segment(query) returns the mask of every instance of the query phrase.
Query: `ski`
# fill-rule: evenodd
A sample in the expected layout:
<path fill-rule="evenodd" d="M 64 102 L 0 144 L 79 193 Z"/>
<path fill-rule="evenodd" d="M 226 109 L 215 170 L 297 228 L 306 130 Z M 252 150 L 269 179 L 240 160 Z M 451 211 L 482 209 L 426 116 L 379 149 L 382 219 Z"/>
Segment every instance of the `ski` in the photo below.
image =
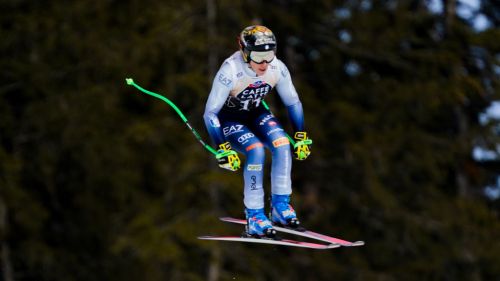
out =
<path fill-rule="evenodd" d="M 266 244 L 287 246 L 304 248 L 324 250 L 325 249 L 331 249 L 336 248 L 341 246 L 337 244 L 332 244 L 328 245 L 306 242 L 284 239 L 280 239 L 258 238 L 247 237 L 229 236 L 201 236 L 197 239 L 206 240 L 231 241 L 238 242 L 257 243 Z"/>
<path fill-rule="evenodd" d="M 279 232 L 292 234 L 317 240 L 330 243 L 333 245 L 338 245 L 347 247 L 360 246 L 364 246 L 364 241 L 358 241 L 352 242 L 322 234 L 307 230 L 301 231 L 279 226 L 274 225 L 273 228 Z M 220 220 L 226 222 L 239 224 L 246 225 L 246 220 L 229 217 L 221 217 Z"/>

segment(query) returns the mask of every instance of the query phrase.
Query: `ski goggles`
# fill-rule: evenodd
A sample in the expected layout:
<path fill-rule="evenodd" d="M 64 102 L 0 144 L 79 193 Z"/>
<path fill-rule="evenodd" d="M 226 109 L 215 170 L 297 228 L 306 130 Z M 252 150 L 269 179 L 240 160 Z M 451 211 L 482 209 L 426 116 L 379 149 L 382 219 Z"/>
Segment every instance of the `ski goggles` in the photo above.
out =
<path fill-rule="evenodd" d="M 271 50 L 272 51 L 266 51 L 262 52 L 252 51 L 250 53 L 250 60 L 258 64 L 260 64 L 265 63 L 263 62 L 269 63 L 274 59 L 275 55 L 275 51 Z"/>

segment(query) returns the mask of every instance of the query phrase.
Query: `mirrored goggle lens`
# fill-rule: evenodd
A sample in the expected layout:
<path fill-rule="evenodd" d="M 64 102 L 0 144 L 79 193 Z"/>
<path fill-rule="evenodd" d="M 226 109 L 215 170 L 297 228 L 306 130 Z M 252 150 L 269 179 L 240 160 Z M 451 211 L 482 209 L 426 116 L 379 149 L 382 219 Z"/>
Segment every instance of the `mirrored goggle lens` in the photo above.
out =
<path fill-rule="evenodd" d="M 254 62 L 258 64 L 260 64 L 264 62 L 270 63 L 274 58 L 275 57 L 275 53 L 274 51 L 270 51 L 260 52 L 259 52 L 254 51 L 250 52 L 250 59 Z"/>

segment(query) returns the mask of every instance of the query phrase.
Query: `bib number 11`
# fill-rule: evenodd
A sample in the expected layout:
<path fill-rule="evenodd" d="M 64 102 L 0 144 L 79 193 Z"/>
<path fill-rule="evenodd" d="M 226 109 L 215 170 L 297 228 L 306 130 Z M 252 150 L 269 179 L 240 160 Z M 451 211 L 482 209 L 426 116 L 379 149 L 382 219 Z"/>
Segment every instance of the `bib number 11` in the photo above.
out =
<path fill-rule="evenodd" d="M 262 98 L 258 97 L 260 98 L 253 99 L 249 99 L 242 101 L 241 102 L 242 106 L 242 110 L 249 110 L 251 105 L 252 108 L 255 108 L 259 106 L 261 102 Z"/>

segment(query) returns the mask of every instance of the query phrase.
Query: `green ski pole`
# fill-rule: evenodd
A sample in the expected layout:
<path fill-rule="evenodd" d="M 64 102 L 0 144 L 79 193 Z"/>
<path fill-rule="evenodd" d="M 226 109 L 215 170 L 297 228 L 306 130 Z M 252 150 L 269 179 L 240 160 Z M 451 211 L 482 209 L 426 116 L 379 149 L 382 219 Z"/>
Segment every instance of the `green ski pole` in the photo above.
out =
<path fill-rule="evenodd" d="M 295 140 L 287 134 L 286 135 L 290 142 L 293 148 L 296 149 L 297 147 L 305 144 L 306 145 L 310 145 L 312 144 L 312 140 L 308 139 L 304 140 L 299 140 L 301 141 L 295 142 Z M 301 160 L 305 159 L 305 152 L 298 152 L 298 157 L 297 159 Z M 263 106 L 268 110 L 270 111 L 270 109 L 266 102 L 264 101 L 262 101 Z"/>
<path fill-rule="evenodd" d="M 294 146 L 295 148 L 295 142 L 293 138 L 288 135 L 288 133 L 286 133 L 287 137 L 289 140 L 293 148 Z M 266 102 L 264 101 L 262 101 L 262 103 L 265 108 L 266 109 L 270 111 L 270 109 Z"/>
<path fill-rule="evenodd" d="M 216 158 L 220 158 L 226 156 L 225 153 L 218 153 L 216 150 L 206 143 L 203 140 L 196 130 L 190 125 L 187 119 L 180 109 L 171 101 L 166 97 L 156 93 L 147 90 L 138 85 L 134 82 L 132 78 L 125 78 L 127 84 L 136 88 L 140 91 L 148 95 L 152 96 L 161 100 L 165 102 L 173 108 L 184 122 L 187 127 L 188 127 L 199 142 L 210 152 L 216 156 Z"/>

